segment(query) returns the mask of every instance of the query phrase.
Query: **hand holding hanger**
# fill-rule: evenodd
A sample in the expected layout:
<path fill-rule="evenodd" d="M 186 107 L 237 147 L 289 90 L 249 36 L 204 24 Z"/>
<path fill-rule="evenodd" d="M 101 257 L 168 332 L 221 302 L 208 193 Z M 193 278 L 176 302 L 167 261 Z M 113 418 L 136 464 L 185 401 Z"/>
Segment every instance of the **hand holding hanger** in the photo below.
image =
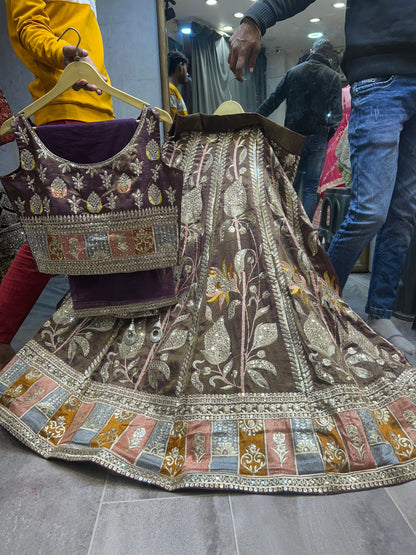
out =
<path fill-rule="evenodd" d="M 18 112 L 23 114 L 28 118 L 75 84 L 81 81 L 94 85 L 102 91 L 141 110 L 145 106 L 149 106 L 149 103 L 143 101 L 109 85 L 91 65 L 85 62 L 77 61 L 69 64 L 64 70 L 57 84 L 51 90 L 28 106 Z M 172 124 L 172 119 L 169 113 L 159 108 L 155 107 L 159 114 L 160 120 Z M 1 135 L 11 132 L 11 120 L 14 118 L 10 118 L 1 125 L 0 134 Z"/>
<path fill-rule="evenodd" d="M 77 46 L 65 45 L 62 50 L 64 57 L 64 63 L 65 67 L 70 63 L 74 61 L 79 61 L 81 58 L 83 62 L 89 63 L 98 73 L 98 70 L 95 64 L 88 54 L 88 51 Z M 84 80 L 80 80 L 80 81 L 74 84 L 72 88 L 77 91 L 81 89 L 81 88 L 85 90 L 95 92 L 99 95 L 102 95 L 102 90 L 92 83 L 88 83 Z M 100 74 L 102 79 L 107 82 L 108 80 L 105 75 Z"/>

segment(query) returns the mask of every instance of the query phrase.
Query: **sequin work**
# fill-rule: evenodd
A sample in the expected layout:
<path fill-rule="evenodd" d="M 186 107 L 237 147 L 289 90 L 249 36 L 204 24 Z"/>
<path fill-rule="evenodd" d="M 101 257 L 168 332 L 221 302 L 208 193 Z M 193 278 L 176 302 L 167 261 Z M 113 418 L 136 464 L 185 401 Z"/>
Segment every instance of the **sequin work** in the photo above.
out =
<path fill-rule="evenodd" d="M 62 273 L 70 275 L 92 275 L 126 273 L 171 267 L 178 262 L 179 204 L 181 196 L 182 177 L 159 160 L 159 128 L 157 114 L 146 108 L 141 115 L 135 133 L 127 145 L 110 159 L 95 164 L 81 164 L 63 159 L 47 149 L 24 116 L 18 116 L 13 124 L 21 162 L 19 171 L 2 178 L 4 186 L 25 230 L 30 247 L 40 271 L 46 273 Z"/>
<path fill-rule="evenodd" d="M 165 143 L 160 159 L 184 172 L 180 253 L 181 263 L 177 278 L 178 304 L 157 314 L 133 321 L 108 316 L 74 320 L 66 302 L 0 374 L 0 423 L 42 456 L 74 460 L 91 460 L 118 473 L 171 490 L 178 488 L 216 488 L 260 492 L 328 493 L 378 487 L 414 479 L 416 472 L 416 372 L 392 345 L 373 333 L 340 297 L 330 264 L 291 186 L 302 140 L 288 131 L 264 123 L 262 117 L 248 114 L 220 118 L 197 115 L 176 119 L 175 131 Z M 150 341 L 155 329 L 159 333 L 157 342 Z M 154 189 L 152 199 L 159 199 Z"/>

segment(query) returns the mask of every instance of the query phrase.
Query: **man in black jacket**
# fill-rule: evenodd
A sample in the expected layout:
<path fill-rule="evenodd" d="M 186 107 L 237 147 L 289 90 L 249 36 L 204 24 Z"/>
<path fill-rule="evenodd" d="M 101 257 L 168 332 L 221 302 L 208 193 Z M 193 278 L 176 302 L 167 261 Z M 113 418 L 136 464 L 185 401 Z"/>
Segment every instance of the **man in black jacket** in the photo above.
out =
<path fill-rule="evenodd" d="M 302 183 L 302 201 L 308 217 L 312 220 L 317 202 L 317 190 L 325 159 L 328 141 L 335 132 L 342 118 L 342 103 L 341 80 L 339 74 L 331 69 L 331 62 L 336 58 L 336 54 L 331 43 L 325 39 L 319 39 L 312 47 L 311 54 L 307 60 L 290 69 L 280 82 L 275 90 L 260 106 L 256 111 L 260 114 L 267 117 L 279 107 L 286 98 L 286 107 L 285 126 L 294 131 L 306 136 L 306 142 L 300 160 L 293 186 L 298 194 Z"/>
<path fill-rule="evenodd" d="M 416 353 L 416 347 L 401 336 L 391 319 L 403 264 L 413 234 L 416 210 L 416 11 L 414 0 L 347 0 L 345 31 L 346 46 L 342 66 L 351 86 L 352 106 L 349 128 L 352 173 L 350 209 L 331 244 L 328 253 L 336 271 L 342 289 L 361 252 L 377 233 L 377 237 L 366 309 L 371 327 L 403 351 L 412 354 Z M 246 13 L 239 27 L 230 40 L 229 64 L 237 79 L 242 80 L 245 60 L 251 72 L 261 45 L 260 41 L 267 28 L 298 13 L 314 2 L 314 0 L 258 0 Z"/>

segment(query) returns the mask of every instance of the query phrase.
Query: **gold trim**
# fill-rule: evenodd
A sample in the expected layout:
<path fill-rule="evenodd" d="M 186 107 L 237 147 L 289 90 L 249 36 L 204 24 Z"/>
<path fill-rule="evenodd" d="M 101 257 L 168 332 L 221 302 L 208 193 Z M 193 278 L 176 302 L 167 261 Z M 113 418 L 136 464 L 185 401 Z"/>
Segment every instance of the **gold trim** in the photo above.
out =
<path fill-rule="evenodd" d="M 87 461 L 95 463 L 111 471 L 138 481 L 158 486 L 170 491 L 186 488 L 237 490 L 254 493 L 288 493 L 321 494 L 356 491 L 399 484 L 416 479 L 416 460 L 396 465 L 391 465 L 369 470 L 344 473 L 327 473 L 294 476 L 294 475 L 265 476 L 257 477 L 212 472 L 208 474 L 191 472 L 175 477 L 158 474 L 132 464 L 105 448 L 93 449 L 77 449 L 68 446 L 52 445 L 36 434 L 0 404 L 0 412 L 2 416 L 2 423 L 6 430 L 27 446 L 46 459 L 52 458 L 76 462 Z"/>
<path fill-rule="evenodd" d="M 85 391 L 85 376 L 51 353 L 32 339 L 18 352 L 18 357 L 28 365 L 39 370 L 63 388 L 72 391 L 74 395 L 82 391 L 82 397 L 85 402 L 104 402 L 116 408 L 132 411 L 150 418 L 165 420 L 198 421 L 211 421 L 265 418 L 269 419 L 318 418 L 361 409 L 379 410 L 404 396 L 411 398 L 416 398 L 416 367 L 410 367 L 403 371 L 400 376 L 393 381 L 389 381 L 382 377 L 371 385 L 365 387 L 365 392 L 353 385 L 339 385 L 307 393 L 268 393 L 266 397 L 263 393 L 230 394 L 226 395 L 195 394 L 191 395 L 182 394 L 170 397 L 153 393 L 147 393 L 110 384 L 91 381 Z M 89 375 L 94 373 L 96 367 L 94 363 L 90 368 Z"/>

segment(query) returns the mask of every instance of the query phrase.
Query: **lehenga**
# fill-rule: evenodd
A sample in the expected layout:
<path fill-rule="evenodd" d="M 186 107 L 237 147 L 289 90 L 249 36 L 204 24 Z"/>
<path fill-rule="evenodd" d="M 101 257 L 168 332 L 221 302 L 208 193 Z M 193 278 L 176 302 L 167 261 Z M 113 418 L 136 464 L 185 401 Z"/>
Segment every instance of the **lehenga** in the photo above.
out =
<path fill-rule="evenodd" d="M 18 220 L 18 218 L 11 205 L 9 200 L 3 190 L 0 187 L 0 281 L 2 280 L 14 258 L 18 251 L 25 241 L 25 235 L 22 227 Z"/>
<path fill-rule="evenodd" d="M 68 298 L 0 375 L 0 423 L 40 455 L 76 461 L 93 461 L 119 474 L 171 490 L 178 488 L 234 489 L 255 492 L 327 493 L 369 488 L 403 482 L 416 477 L 416 371 L 392 345 L 374 333 L 349 307 L 339 294 L 334 271 L 291 185 L 302 144 L 302 138 L 252 113 L 227 116 L 195 115 L 176 119 L 174 130 L 163 146 L 163 158 L 168 165 L 184 171 L 182 207 L 181 263 L 176 276 L 178 303 L 157 315 L 134 320 L 135 341 L 125 341 L 130 321 L 107 316 L 75 319 Z M 161 340 L 152 343 L 150 333 L 160 316 Z"/>

